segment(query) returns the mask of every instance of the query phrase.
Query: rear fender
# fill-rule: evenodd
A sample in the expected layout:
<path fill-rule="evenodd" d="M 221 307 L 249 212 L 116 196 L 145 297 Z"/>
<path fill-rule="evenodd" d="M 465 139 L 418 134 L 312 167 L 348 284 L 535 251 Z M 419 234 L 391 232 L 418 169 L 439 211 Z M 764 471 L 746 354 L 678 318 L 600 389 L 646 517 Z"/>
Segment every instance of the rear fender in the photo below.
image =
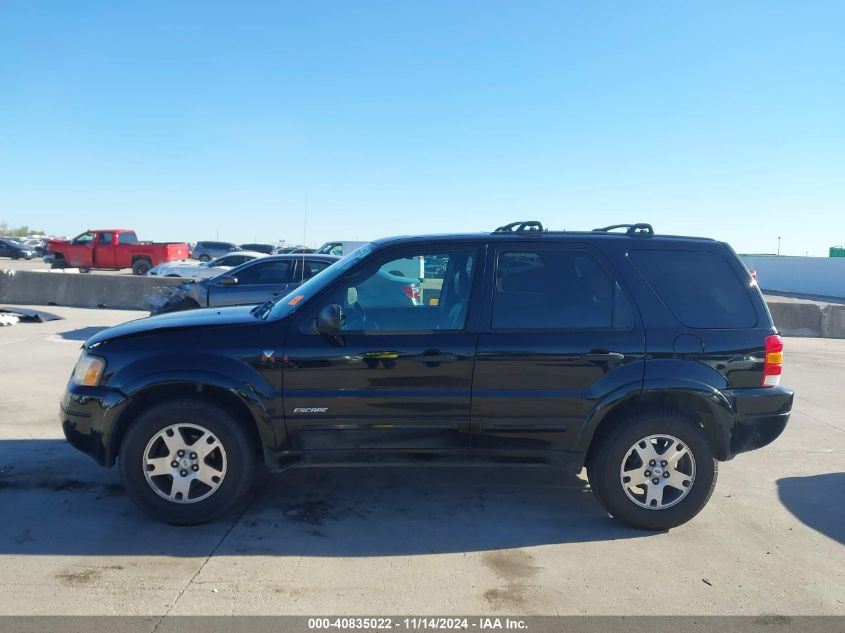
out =
<path fill-rule="evenodd" d="M 735 412 L 731 403 L 722 392 L 707 384 L 692 380 L 673 378 L 654 378 L 645 380 L 640 390 L 640 383 L 624 386 L 610 394 L 596 404 L 582 426 L 577 442 L 579 452 L 587 453 L 596 434 L 617 423 L 624 423 L 625 416 L 646 408 L 675 409 L 689 416 L 700 424 L 717 458 L 721 460 L 731 459 L 730 441 L 735 419 Z"/>

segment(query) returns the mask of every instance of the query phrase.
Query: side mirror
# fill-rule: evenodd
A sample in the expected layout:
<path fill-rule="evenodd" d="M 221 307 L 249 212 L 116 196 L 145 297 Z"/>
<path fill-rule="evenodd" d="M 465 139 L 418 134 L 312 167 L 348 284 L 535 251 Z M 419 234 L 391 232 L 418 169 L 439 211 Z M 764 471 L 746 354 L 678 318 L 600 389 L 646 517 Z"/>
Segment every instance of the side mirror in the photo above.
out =
<path fill-rule="evenodd" d="M 228 287 L 235 286 L 239 283 L 237 277 L 227 275 L 220 278 L 217 283 L 221 286 Z"/>
<path fill-rule="evenodd" d="M 318 314 L 316 320 L 316 329 L 318 333 L 326 335 L 336 335 L 341 329 L 341 307 L 337 304 L 330 304 L 321 309 Z"/>

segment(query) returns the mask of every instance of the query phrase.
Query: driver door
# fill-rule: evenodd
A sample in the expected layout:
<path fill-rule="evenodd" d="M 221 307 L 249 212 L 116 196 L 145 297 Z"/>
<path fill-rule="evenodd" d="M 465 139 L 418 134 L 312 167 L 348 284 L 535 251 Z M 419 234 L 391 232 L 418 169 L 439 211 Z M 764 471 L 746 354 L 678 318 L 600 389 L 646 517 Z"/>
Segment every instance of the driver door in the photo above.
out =
<path fill-rule="evenodd" d="M 288 330 L 283 380 L 285 413 L 291 450 L 346 449 L 424 449 L 467 448 L 469 441 L 472 378 L 477 334 L 473 323 L 480 279 L 478 246 L 456 244 L 445 247 L 406 246 L 360 264 L 316 298 Z M 342 328 L 333 336 L 316 333 L 316 314 L 327 305 L 340 305 Z"/>
<path fill-rule="evenodd" d="M 90 232 L 86 232 L 73 239 L 68 247 L 68 256 L 67 258 L 69 265 L 76 267 L 93 267 L 93 258 L 95 233 Z"/>

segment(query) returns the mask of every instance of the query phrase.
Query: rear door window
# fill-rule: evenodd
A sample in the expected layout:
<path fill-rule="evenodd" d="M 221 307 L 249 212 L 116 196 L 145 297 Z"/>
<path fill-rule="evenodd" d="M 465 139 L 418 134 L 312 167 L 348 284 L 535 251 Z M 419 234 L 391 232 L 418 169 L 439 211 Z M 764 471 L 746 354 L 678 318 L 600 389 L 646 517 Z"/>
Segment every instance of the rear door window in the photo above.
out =
<path fill-rule="evenodd" d="M 633 313 L 620 287 L 593 255 L 585 251 L 569 248 L 542 247 L 535 249 L 503 249 L 498 254 L 491 328 L 496 329 L 519 330 L 563 330 L 630 329 L 633 325 Z"/>
<path fill-rule="evenodd" d="M 636 250 L 629 253 L 632 261 L 666 306 L 679 321 L 688 327 L 703 329 L 725 329 L 754 327 L 757 322 L 757 316 L 746 286 L 728 262 L 719 253 L 700 251 L 657 250 Z"/>

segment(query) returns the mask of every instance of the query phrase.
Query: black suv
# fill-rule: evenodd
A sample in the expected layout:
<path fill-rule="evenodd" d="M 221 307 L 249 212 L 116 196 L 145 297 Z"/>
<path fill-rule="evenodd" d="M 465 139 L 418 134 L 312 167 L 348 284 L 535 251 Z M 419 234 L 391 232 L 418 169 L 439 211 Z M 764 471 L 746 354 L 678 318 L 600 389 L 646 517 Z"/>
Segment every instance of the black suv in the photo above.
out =
<path fill-rule="evenodd" d="M 61 406 L 61 420 L 67 440 L 106 467 L 118 463 L 128 492 L 143 510 L 171 524 L 196 524 L 217 517 L 250 491 L 259 457 L 272 471 L 291 466 L 348 463 L 395 464 L 412 458 L 453 462 L 548 463 L 575 473 L 585 467 L 596 497 L 612 516 L 639 528 L 664 529 L 689 521 L 707 503 L 716 482 L 717 462 L 770 443 L 784 431 L 794 394 L 779 384 L 783 347 L 758 287 L 728 244 L 706 239 L 655 235 L 649 224 L 621 225 L 588 232 L 546 232 L 537 221 L 502 226 L 493 233 L 384 239 L 362 246 L 288 294 L 257 306 L 202 309 L 141 319 L 105 330 L 86 341 Z M 389 292 L 395 284 L 367 283 L 380 276 L 410 278 L 403 292 Z"/>

